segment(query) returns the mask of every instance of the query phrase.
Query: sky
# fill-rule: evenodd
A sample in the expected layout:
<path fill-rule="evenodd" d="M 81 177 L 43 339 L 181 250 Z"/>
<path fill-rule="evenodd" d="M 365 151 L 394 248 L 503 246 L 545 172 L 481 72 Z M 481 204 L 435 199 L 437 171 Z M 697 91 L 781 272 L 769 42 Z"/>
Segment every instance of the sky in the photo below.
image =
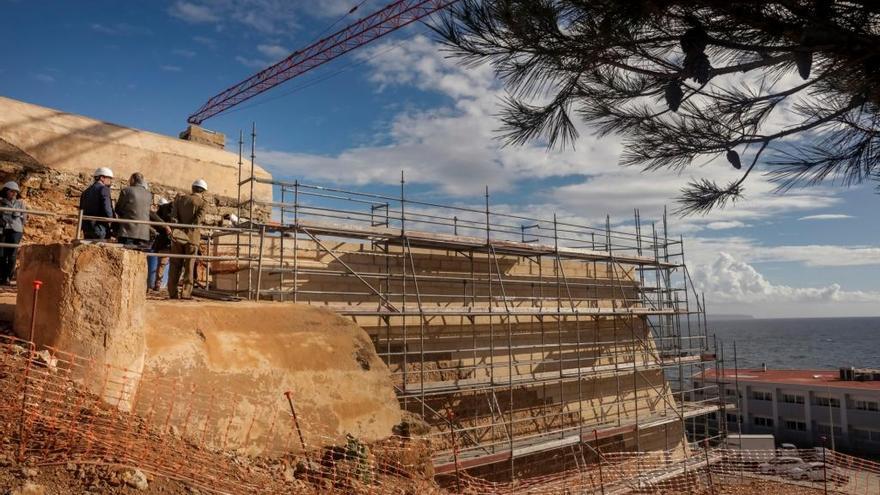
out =
<path fill-rule="evenodd" d="M 679 190 L 689 178 L 707 177 L 723 182 L 737 176 L 723 159 L 696 163 L 682 173 L 646 173 L 617 165 L 622 143 L 618 137 L 598 138 L 584 125 L 574 148 L 549 152 L 541 142 L 511 148 L 500 143 L 498 115 L 505 92 L 489 66 L 464 68 L 443 51 L 425 25 L 414 24 L 207 121 L 204 127 L 225 133 L 232 149 L 240 130 L 257 126 L 257 161 L 277 178 L 378 191 L 392 190 L 404 169 L 410 190 L 433 201 L 480 206 L 485 185 L 489 186 L 493 208 L 545 219 L 555 211 L 564 220 L 601 226 L 607 212 L 615 225 L 627 225 L 637 207 L 644 223 L 660 220 L 665 205 L 672 209 Z M 0 0 L 0 95 L 137 128 L 175 136 L 186 127 L 186 117 L 210 97 L 272 63 L 382 6 L 379 0 L 181 0 L 140 2 Z M 880 316 L 880 220 L 876 214 L 879 197 L 871 184 L 847 188 L 826 184 L 777 194 L 765 175 L 751 175 L 742 201 L 706 216 L 669 218 L 670 236 L 684 236 L 686 259 L 698 287 L 705 292 L 709 312 L 771 317 Z"/>

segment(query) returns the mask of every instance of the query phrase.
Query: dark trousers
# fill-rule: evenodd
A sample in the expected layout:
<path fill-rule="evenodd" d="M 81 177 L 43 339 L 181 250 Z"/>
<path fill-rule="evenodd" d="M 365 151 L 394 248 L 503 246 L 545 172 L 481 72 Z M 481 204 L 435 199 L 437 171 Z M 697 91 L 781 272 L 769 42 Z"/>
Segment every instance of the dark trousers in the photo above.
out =
<path fill-rule="evenodd" d="M 90 222 L 86 223 L 83 223 L 83 237 L 87 240 L 104 240 L 109 238 L 109 229 L 107 224 L 101 223 L 95 223 Z"/>
<path fill-rule="evenodd" d="M 127 237 L 119 237 L 118 240 L 124 246 L 136 249 L 144 249 L 148 241 Z"/>
<path fill-rule="evenodd" d="M 176 299 L 178 298 L 187 299 L 191 298 L 194 282 L 194 274 L 195 258 L 175 258 L 170 259 L 170 264 L 167 290 L 171 299 Z M 170 253 L 175 254 L 195 255 L 197 252 L 197 247 L 192 244 L 184 244 L 173 242 Z M 178 284 L 182 284 L 182 289 L 178 290 Z"/>
<path fill-rule="evenodd" d="M 15 274 L 17 247 L 3 247 L 0 251 L 0 283 L 4 284 L 8 284 Z M 21 241 L 23 233 L 17 232 L 10 229 L 4 229 L 2 233 L 2 243 L 17 244 Z"/>

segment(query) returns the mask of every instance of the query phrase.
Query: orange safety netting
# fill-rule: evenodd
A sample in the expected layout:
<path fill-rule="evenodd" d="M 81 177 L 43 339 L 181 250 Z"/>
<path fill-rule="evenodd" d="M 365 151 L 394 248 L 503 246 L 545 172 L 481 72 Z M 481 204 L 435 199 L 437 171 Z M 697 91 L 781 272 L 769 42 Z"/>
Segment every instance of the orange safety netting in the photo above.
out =
<path fill-rule="evenodd" d="M 179 480 L 204 490 L 223 493 L 418 493 L 422 495 L 445 492 L 514 494 L 621 493 L 779 493 L 810 493 L 814 490 L 863 495 L 880 494 L 880 464 L 831 451 L 805 450 L 783 454 L 807 463 L 826 463 L 822 477 L 806 469 L 778 474 L 773 459 L 783 455 L 774 451 L 751 451 L 692 448 L 688 456 L 670 452 L 595 452 L 587 444 L 573 450 L 566 469 L 558 469 L 559 458 L 547 457 L 547 475 L 514 478 L 513 482 L 491 482 L 460 470 L 434 479 L 428 442 L 396 435 L 378 442 L 316 435 L 318 425 L 295 423 L 290 410 L 275 405 L 255 407 L 245 412 L 219 406 L 223 401 L 238 405 L 242 398 L 182 386 L 174 380 L 145 376 L 126 370 L 97 365 L 94 361 L 49 348 L 37 352 L 29 343 L 0 336 L 0 387 L 5 393 L 0 405 L 0 448 L 12 449 L 17 456 L 37 465 L 63 465 L 69 462 L 130 465 L 159 476 Z M 272 418 L 270 434 L 254 441 L 249 432 L 256 417 Z"/>

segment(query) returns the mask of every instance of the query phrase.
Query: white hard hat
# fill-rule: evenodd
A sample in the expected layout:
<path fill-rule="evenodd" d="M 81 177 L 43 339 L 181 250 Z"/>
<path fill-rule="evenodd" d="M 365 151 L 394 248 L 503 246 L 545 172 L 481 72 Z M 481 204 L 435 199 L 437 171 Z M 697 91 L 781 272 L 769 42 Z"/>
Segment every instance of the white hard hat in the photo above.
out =
<path fill-rule="evenodd" d="M 209 189 L 208 188 L 206 181 L 203 179 L 198 179 L 192 183 L 192 187 L 199 187 L 205 190 Z"/>
<path fill-rule="evenodd" d="M 20 192 L 20 189 L 17 183 L 13 181 L 9 181 L 3 185 L 3 189 L 6 189 L 18 192 Z"/>
<path fill-rule="evenodd" d="M 229 221 L 230 219 L 231 223 L 236 224 L 238 223 L 239 219 L 236 214 L 230 214 L 229 217 Z"/>
<path fill-rule="evenodd" d="M 104 176 L 112 178 L 114 177 L 113 172 L 110 168 L 104 167 L 98 167 L 93 174 L 93 177 L 97 177 Z"/>
<path fill-rule="evenodd" d="M 164 197 L 160 196 L 158 199 L 158 205 L 162 205 L 169 204 L 170 202 L 169 200 Z"/>

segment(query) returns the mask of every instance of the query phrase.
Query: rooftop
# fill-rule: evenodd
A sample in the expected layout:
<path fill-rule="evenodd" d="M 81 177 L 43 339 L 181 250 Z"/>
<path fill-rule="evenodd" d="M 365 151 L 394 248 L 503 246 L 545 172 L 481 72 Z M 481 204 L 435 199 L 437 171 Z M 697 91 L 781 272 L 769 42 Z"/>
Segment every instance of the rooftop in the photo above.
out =
<path fill-rule="evenodd" d="M 880 381 L 869 381 L 841 380 L 839 370 L 815 369 L 811 370 L 769 369 L 765 371 L 759 368 L 727 369 L 720 375 L 726 382 L 731 383 L 738 379 L 739 382 L 785 384 L 807 386 L 828 387 L 854 389 L 871 390 L 880 391 Z M 716 370 L 710 369 L 699 375 L 708 380 L 714 380 L 716 376 Z"/>

